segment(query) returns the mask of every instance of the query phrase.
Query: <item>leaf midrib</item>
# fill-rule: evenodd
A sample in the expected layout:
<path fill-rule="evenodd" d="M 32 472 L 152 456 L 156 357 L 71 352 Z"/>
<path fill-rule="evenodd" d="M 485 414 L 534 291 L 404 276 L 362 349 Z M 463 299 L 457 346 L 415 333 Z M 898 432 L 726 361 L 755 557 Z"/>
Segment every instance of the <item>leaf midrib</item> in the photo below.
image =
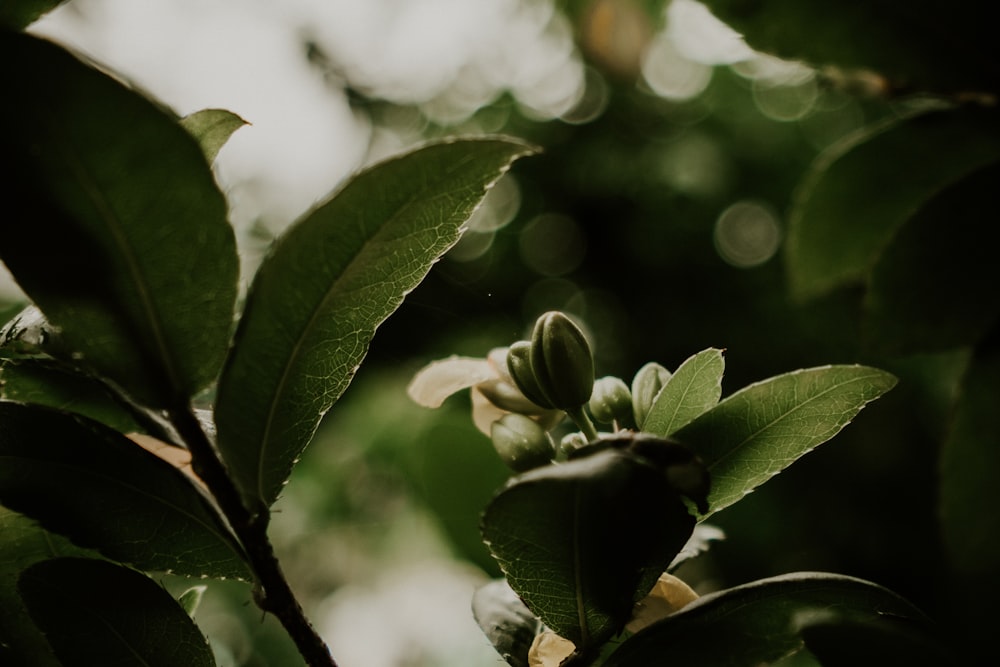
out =
<path fill-rule="evenodd" d="M 302 330 L 292 347 L 270 402 L 261 438 L 257 466 L 257 492 L 259 498 L 268 501 L 268 496 L 263 487 L 265 461 L 269 460 L 266 454 L 272 442 L 271 435 L 276 419 L 277 411 L 286 387 L 290 380 L 292 367 L 296 365 L 306 347 L 306 342 L 314 328 L 315 324 L 344 280 L 357 269 L 359 260 L 373 241 L 382 231 L 400 218 L 408 210 L 420 200 L 421 193 L 415 193 L 400 205 L 396 210 L 374 229 L 360 245 L 359 249 L 331 283 L 324 295 L 312 312 L 306 325 Z M 440 182 L 445 180 L 474 158 L 470 155 L 466 155 L 448 168 L 441 171 L 433 182 Z M 425 183 L 424 191 L 431 187 L 429 183 Z"/>

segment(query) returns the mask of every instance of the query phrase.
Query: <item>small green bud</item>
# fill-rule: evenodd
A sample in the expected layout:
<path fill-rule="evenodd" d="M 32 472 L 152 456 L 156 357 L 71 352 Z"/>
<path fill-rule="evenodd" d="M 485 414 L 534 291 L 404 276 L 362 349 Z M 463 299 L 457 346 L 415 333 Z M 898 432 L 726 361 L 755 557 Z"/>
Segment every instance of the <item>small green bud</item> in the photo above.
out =
<path fill-rule="evenodd" d="M 567 434 L 561 439 L 559 447 L 561 452 L 566 455 L 568 455 L 588 445 L 589 444 L 586 437 L 581 432 L 572 432 Z"/>
<path fill-rule="evenodd" d="M 493 422 L 491 429 L 491 437 L 496 450 L 506 465 L 516 472 L 522 472 L 545 465 L 551 461 L 554 455 L 554 450 L 551 439 L 540 425 L 529 417 L 514 413 L 510 413 Z"/>
<path fill-rule="evenodd" d="M 663 366 L 655 362 L 650 362 L 641 367 L 634 377 L 631 390 L 635 423 L 641 429 L 647 416 L 657 396 L 672 374 Z"/>
<path fill-rule="evenodd" d="M 539 387 L 532 368 L 530 359 L 531 351 L 531 343 L 527 341 L 518 341 L 510 346 L 507 356 L 507 366 L 509 374 L 517 387 L 528 400 L 544 408 L 554 408 L 553 404 L 547 400 Z"/>
<path fill-rule="evenodd" d="M 530 364 L 537 386 L 551 405 L 562 410 L 575 410 L 587 403 L 593 391 L 594 377 L 594 364 L 591 349 L 581 330 L 563 313 L 551 310 L 537 319 L 532 335 L 530 351 Z"/>
<path fill-rule="evenodd" d="M 598 421 L 604 423 L 617 422 L 622 428 L 632 428 L 634 424 L 632 397 L 629 389 L 622 379 L 612 376 L 606 376 L 596 380 L 588 406 L 593 417 Z"/>

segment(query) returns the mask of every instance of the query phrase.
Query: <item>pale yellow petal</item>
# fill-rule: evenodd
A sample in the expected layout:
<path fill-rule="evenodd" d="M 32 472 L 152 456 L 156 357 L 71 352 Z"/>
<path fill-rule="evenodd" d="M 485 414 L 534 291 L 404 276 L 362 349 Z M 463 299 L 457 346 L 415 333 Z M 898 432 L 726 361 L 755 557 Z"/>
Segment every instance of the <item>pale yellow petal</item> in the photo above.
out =
<path fill-rule="evenodd" d="M 206 488 L 202 480 L 194 473 L 191 463 L 191 455 L 189 450 L 167 443 L 148 435 L 139 433 L 129 433 L 125 436 L 144 449 L 160 458 L 178 469 L 199 485 Z"/>
<path fill-rule="evenodd" d="M 528 659 L 528 667 L 558 667 L 562 661 L 575 651 L 575 645 L 570 641 L 550 631 L 545 631 L 536 636 L 529 650 Z"/>
<path fill-rule="evenodd" d="M 422 406 L 432 408 L 440 407 L 447 397 L 459 391 L 496 377 L 496 372 L 485 359 L 453 356 L 445 359 L 433 362 L 419 371 L 408 386 L 407 393 L 412 400 Z"/>
<path fill-rule="evenodd" d="M 491 427 L 494 422 L 509 413 L 496 406 L 485 397 L 477 388 L 473 388 L 471 392 L 472 414 L 473 421 L 477 429 L 489 437 L 491 436 Z"/>
<path fill-rule="evenodd" d="M 624 627 L 630 632 L 635 633 L 677 611 L 699 597 L 683 580 L 665 572 L 659 579 L 649 594 L 634 607 L 632 619 Z"/>

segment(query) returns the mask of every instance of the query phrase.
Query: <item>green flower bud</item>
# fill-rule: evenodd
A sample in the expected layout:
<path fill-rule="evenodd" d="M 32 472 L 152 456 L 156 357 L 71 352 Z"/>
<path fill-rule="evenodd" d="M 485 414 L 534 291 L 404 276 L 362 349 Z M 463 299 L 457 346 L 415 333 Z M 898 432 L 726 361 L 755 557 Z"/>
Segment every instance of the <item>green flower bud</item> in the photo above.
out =
<path fill-rule="evenodd" d="M 506 465 L 516 472 L 522 472 L 545 465 L 551 461 L 554 455 L 553 443 L 543 428 L 531 418 L 515 413 L 511 413 L 492 423 L 491 430 L 491 437 L 496 450 Z"/>
<path fill-rule="evenodd" d="M 655 362 L 650 362 L 641 367 L 634 377 L 631 390 L 635 423 L 641 429 L 653 404 L 660 391 L 670 378 L 672 374 L 663 366 Z"/>
<path fill-rule="evenodd" d="M 532 344 L 527 341 L 518 341 L 510 346 L 507 356 L 507 366 L 509 374 L 519 390 L 530 401 L 544 408 L 554 408 L 553 404 L 547 400 L 539 387 L 532 368 L 530 358 Z"/>
<path fill-rule="evenodd" d="M 537 386 L 551 405 L 563 410 L 575 410 L 587 403 L 592 393 L 594 381 L 594 364 L 591 350 L 581 330 L 563 313 L 551 310 L 537 319 L 532 335 L 530 353 L 530 364 Z"/>
<path fill-rule="evenodd" d="M 568 455 L 588 445 L 589 444 L 586 437 L 581 432 L 573 432 L 565 435 L 560 442 L 560 451 L 564 454 Z"/>
<path fill-rule="evenodd" d="M 622 428 L 629 428 L 634 426 L 632 399 L 631 393 L 624 381 L 619 378 L 611 376 L 599 378 L 594 384 L 594 388 L 589 403 L 590 412 L 597 421 L 604 423 L 617 422 Z"/>

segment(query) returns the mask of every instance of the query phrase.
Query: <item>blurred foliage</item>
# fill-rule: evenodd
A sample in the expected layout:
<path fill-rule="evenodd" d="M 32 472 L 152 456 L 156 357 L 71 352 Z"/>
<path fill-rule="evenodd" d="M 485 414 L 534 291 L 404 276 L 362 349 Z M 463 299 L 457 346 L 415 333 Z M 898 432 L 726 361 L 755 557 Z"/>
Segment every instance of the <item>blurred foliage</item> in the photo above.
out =
<path fill-rule="evenodd" d="M 962 233 L 944 234 L 958 254 L 946 255 L 941 236 L 914 227 L 904 261 L 945 262 L 933 303 L 976 313 L 977 334 L 956 344 L 909 347 L 905 355 L 869 345 L 865 286 L 852 282 L 807 301 L 793 299 L 780 252 L 761 264 L 742 269 L 723 260 L 713 238 L 718 217 L 734 202 L 751 200 L 775 211 L 784 235 L 804 175 L 823 150 L 849 134 L 876 123 L 894 123 L 912 102 L 900 93 L 919 84 L 937 84 L 957 66 L 950 53 L 923 77 L 858 95 L 858 81 L 826 69 L 818 77 L 817 99 L 808 112 L 791 121 L 773 120 L 759 105 L 760 84 L 733 67 L 717 67 L 705 92 L 689 101 L 668 101 L 605 67 L 599 78 L 608 95 L 603 113 L 586 123 L 537 122 L 519 114 L 515 100 L 504 96 L 469 120 L 508 118 L 501 130 L 539 143 L 545 153 L 513 169 L 521 200 L 516 219 L 492 235 L 488 250 L 469 262 L 446 258 L 378 334 L 371 353 L 371 365 L 387 367 L 415 358 L 422 362 L 452 353 L 480 355 L 491 347 L 525 336 L 524 325 L 545 309 L 561 308 L 580 316 L 595 344 L 598 373 L 629 377 L 648 358 L 673 368 L 693 351 L 711 345 L 726 348 L 731 367 L 723 392 L 790 369 L 828 363 L 863 363 L 890 370 L 902 379 L 897 389 L 837 438 L 838 443 L 808 456 L 787 473 L 715 519 L 730 538 L 715 548 L 699 572 L 705 586 L 731 585 L 792 570 L 829 570 L 866 578 L 898 591 L 969 641 L 997 614 L 974 602 L 969 586 L 997 586 L 996 564 L 961 574 L 952 567 L 940 522 L 940 454 L 969 355 L 968 343 L 996 324 L 991 296 L 962 301 L 969 293 L 948 288 L 968 249 L 962 239 L 980 238 L 995 213 L 976 193 L 961 210 Z M 879 66 L 883 61 L 865 50 L 878 47 L 903 63 L 919 39 L 912 23 L 870 20 L 865 26 L 901 35 L 888 43 L 846 34 L 854 12 L 886 13 L 881 4 L 862 10 L 860 2 L 830 8 L 761 2 L 718 4 L 746 9 L 744 27 L 778 13 L 774 35 L 797 36 L 785 49 L 763 39 L 760 46 L 822 64 Z M 583 245 L 583 258 L 572 270 L 544 276 L 525 257 L 522 240 L 541 215 L 564 216 L 573 235 L 551 243 Z M 981 60 L 948 83 L 994 91 L 992 41 L 980 39 L 969 45 Z M 972 11 L 954 14 L 935 6 L 948 27 L 919 22 L 958 43 L 963 28 L 974 33 L 981 28 Z M 439 446 L 405 426 L 395 435 L 380 430 L 379 440 L 399 439 L 402 451 Z M 819 49 L 826 34 L 857 58 L 850 61 Z M 369 99 L 366 108 L 377 126 L 392 105 Z M 996 249 L 988 243 L 979 245 L 975 266 L 986 270 Z M 365 399 L 347 394 L 340 413 L 362 408 Z M 920 308 L 921 292 L 910 291 L 911 303 L 896 301 L 900 309 Z M 485 439 L 471 431 L 464 449 L 481 449 Z M 568 3 L 570 16 L 582 20 L 581 3 Z M 821 11 L 842 21 L 834 25 L 815 19 Z M 362 392 L 403 390 L 392 382 Z M 996 544 L 987 520 L 982 541 Z M 995 380 L 983 401 L 996 403 Z M 985 123 L 995 128 L 995 114 L 987 106 Z M 430 134 L 451 129 L 428 126 Z M 810 28 L 791 29 L 800 20 Z"/>

